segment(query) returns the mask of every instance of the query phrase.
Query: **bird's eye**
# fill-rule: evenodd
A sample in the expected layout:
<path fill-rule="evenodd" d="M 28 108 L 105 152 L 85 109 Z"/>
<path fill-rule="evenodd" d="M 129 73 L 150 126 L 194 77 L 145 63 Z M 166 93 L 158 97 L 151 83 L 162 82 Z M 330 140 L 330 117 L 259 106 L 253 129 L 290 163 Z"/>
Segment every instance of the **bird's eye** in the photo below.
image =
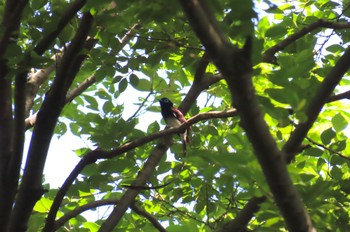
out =
<path fill-rule="evenodd" d="M 164 102 L 169 102 L 169 100 L 168 99 L 164 99 Z"/>

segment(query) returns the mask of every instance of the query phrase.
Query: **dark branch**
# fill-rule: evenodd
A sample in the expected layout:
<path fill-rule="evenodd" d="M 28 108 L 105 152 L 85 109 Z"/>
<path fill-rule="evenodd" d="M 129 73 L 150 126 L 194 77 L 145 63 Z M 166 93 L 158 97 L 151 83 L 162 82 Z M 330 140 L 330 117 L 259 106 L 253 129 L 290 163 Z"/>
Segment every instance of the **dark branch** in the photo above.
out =
<path fill-rule="evenodd" d="M 328 103 L 341 100 L 345 99 L 349 99 L 350 101 L 350 91 L 346 91 L 346 92 L 335 95 L 328 97 L 328 100 L 327 98 L 326 103 Z"/>
<path fill-rule="evenodd" d="M 254 197 L 249 200 L 245 206 L 238 214 L 233 220 L 226 223 L 224 225 L 220 232 L 229 232 L 233 231 L 238 232 L 243 232 L 247 231 L 247 227 L 250 220 L 253 218 L 255 213 L 259 211 L 260 208 L 260 204 L 264 202 L 267 198 L 264 196 L 260 197 Z"/>
<path fill-rule="evenodd" d="M 305 138 L 311 143 L 315 145 L 324 149 L 325 150 L 329 151 L 329 152 L 337 155 L 342 158 L 349 160 L 350 160 L 350 157 L 346 156 L 341 153 L 330 148 L 324 145 L 313 140 L 308 137 Z"/>
<path fill-rule="evenodd" d="M 37 45 L 34 49 L 34 50 L 38 55 L 42 55 L 45 51 L 57 37 L 60 33 L 66 26 L 72 18 L 76 16 L 78 11 L 86 4 L 87 0 L 77 0 L 71 4 L 69 8 L 65 10 L 57 24 L 56 29 L 49 33 L 45 35 L 45 36 Z"/>
<path fill-rule="evenodd" d="M 50 209 L 47 220 L 46 225 L 52 225 L 55 219 L 57 212 L 66 193 L 74 181 L 84 168 L 88 165 L 95 162 L 99 159 L 110 159 L 122 154 L 135 148 L 143 145 L 156 139 L 167 137 L 174 134 L 177 134 L 182 131 L 194 124 L 202 120 L 206 120 L 210 118 L 220 118 L 231 117 L 237 114 L 233 108 L 232 110 L 221 112 L 209 112 L 197 115 L 189 120 L 184 124 L 177 128 L 173 128 L 161 131 L 133 141 L 126 144 L 114 150 L 110 151 L 96 150 L 88 152 L 80 161 L 73 170 L 62 186 L 59 190 Z M 133 183 L 133 185 L 138 186 L 142 185 Z M 141 184 L 143 185 L 146 183 Z M 49 226 L 46 227 L 50 228 Z"/>
<path fill-rule="evenodd" d="M 100 200 L 89 203 L 86 204 L 78 207 L 71 211 L 67 213 L 55 222 L 53 229 L 56 231 L 71 219 L 84 212 L 101 206 L 114 205 L 118 205 L 119 201 L 120 200 L 114 199 L 102 199 L 104 200 Z M 144 217 L 152 223 L 156 229 L 160 230 L 158 231 L 166 232 L 166 231 L 162 225 L 156 220 L 156 218 L 144 210 L 133 204 L 130 208 L 136 213 Z"/>
<path fill-rule="evenodd" d="M 161 232 L 167 232 L 165 228 L 161 225 L 155 217 L 146 211 L 140 208 L 134 204 L 129 207 L 134 211 L 134 212 L 144 217 L 149 221 L 151 222 L 153 226 Z"/>
<path fill-rule="evenodd" d="M 287 163 L 291 162 L 297 153 L 300 146 L 305 137 L 317 118 L 327 100 L 331 95 L 335 88 L 338 84 L 344 75 L 350 67 L 350 62 L 348 62 L 350 59 L 350 47 L 348 47 L 345 52 L 323 81 L 321 85 L 312 99 L 308 106 L 306 110 L 307 121 L 299 123 L 284 146 L 283 149 L 286 155 L 285 156 Z"/>
<path fill-rule="evenodd" d="M 80 25 L 76 34 L 67 50 L 63 56 L 61 65 L 58 70 L 57 74 L 51 89 L 47 94 L 45 99 L 38 114 L 38 121 L 34 129 L 32 138 L 28 153 L 27 160 L 21 184 L 9 225 L 9 231 L 24 231 L 25 229 L 35 203 L 39 200 L 44 191 L 42 188 L 42 176 L 48 150 L 57 120 L 64 105 L 66 93 L 75 75 L 75 66 L 80 58 L 80 54 L 83 44 L 86 39 L 92 24 L 93 18 L 89 13 L 85 13 L 82 18 Z"/>
<path fill-rule="evenodd" d="M 283 158 L 282 152 L 277 147 L 274 139 L 270 133 L 269 128 L 265 120 L 255 93 L 252 81 L 251 48 L 251 38 L 248 37 L 243 49 L 240 49 L 227 42 L 224 36 L 218 28 L 217 23 L 213 15 L 208 9 L 204 1 L 186 0 L 179 0 L 193 29 L 203 44 L 211 59 L 227 81 L 232 97 L 233 104 L 237 109 L 240 116 L 242 126 L 246 132 L 249 139 L 254 148 L 255 154 L 263 170 L 266 179 L 276 202 L 286 222 L 288 229 L 292 231 L 312 231 L 313 229 L 311 221 L 299 194 L 293 185 Z"/>
<path fill-rule="evenodd" d="M 17 1 L 13 1 L 7 0 L 5 4 L 5 9 L 3 9 L 0 43 L 0 91 L 1 95 L 0 100 L 0 176 L 0 198 L 2 202 L 0 205 L 0 231 L 5 231 L 9 221 L 15 193 L 17 186 L 18 180 L 15 180 L 15 176 L 10 175 L 14 169 L 10 159 L 18 155 L 24 144 L 20 144 L 19 147 L 15 147 L 15 135 L 17 131 L 15 132 L 12 108 L 12 76 L 8 76 L 9 72 L 9 68 L 7 65 L 7 61 L 8 57 L 5 57 L 6 52 L 10 44 L 15 42 L 17 39 L 23 10 L 28 2 L 27 0 Z M 18 96 L 16 99 L 18 104 L 16 109 L 17 119 L 18 119 L 22 102 Z M 17 90 L 23 88 L 22 83 L 17 77 Z M 18 139 L 23 140 L 22 130 L 20 129 Z M 23 124 L 16 123 L 17 128 L 21 128 Z"/>
<path fill-rule="evenodd" d="M 25 94 L 24 96 L 26 82 L 27 72 L 19 72 L 15 79 L 15 92 L 14 125 L 14 133 L 12 134 L 13 138 L 13 152 L 11 156 L 7 162 L 8 166 L 7 168 L 6 179 L 5 179 L 7 184 L 6 189 L 8 198 L 3 198 L 3 206 L 6 207 L 5 209 L 9 216 L 12 209 L 15 196 L 17 192 L 20 173 L 20 168 L 22 163 L 23 149 L 25 137 L 24 123 L 25 115 Z"/>
<path fill-rule="evenodd" d="M 350 23 L 344 23 L 327 21 L 322 19 L 321 19 L 317 21 L 307 26 L 306 26 L 299 31 L 289 36 L 288 37 L 277 44 L 266 50 L 262 55 L 262 61 L 264 62 L 276 64 L 276 59 L 275 54 L 280 51 L 281 51 L 289 45 L 301 38 L 307 34 L 319 28 L 340 29 L 349 29 L 350 27 Z"/>
<path fill-rule="evenodd" d="M 151 190 L 163 188 L 167 186 L 173 182 L 174 181 L 171 181 L 164 184 L 155 186 L 142 186 L 126 185 L 124 184 L 120 186 L 135 190 Z"/>

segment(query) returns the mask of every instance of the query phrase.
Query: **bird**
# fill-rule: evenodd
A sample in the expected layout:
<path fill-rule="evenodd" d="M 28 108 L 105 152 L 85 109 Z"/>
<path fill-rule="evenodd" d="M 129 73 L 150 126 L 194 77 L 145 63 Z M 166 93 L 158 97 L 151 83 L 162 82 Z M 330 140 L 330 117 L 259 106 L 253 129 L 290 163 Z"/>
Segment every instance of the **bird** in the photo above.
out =
<path fill-rule="evenodd" d="M 187 121 L 184 116 L 182 112 L 178 109 L 174 107 L 172 102 L 167 98 L 162 98 L 158 100 L 160 104 L 161 108 L 161 112 L 162 116 L 168 127 L 177 127 L 181 125 Z M 187 153 L 187 143 L 188 145 L 190 141 L 189 138 L 188 129 L 186 129 L 185 132 L 180 134 L 181 140 L 182 138 L 183 150 L 183 154 L 186 155 Z"/>

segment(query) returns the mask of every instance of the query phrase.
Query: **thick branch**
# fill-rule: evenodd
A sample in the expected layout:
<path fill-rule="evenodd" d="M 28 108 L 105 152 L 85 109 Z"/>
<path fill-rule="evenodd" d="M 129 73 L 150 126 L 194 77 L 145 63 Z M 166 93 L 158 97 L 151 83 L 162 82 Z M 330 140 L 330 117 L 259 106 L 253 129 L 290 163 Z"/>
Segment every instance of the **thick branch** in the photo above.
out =
<path fill-rule="evenodd" d="M 179 0 L 189 20 L 190 24 L 205 47 L 209 55 L 226 80 L 233 98 L 233 104 L 237 109 L 240 116 L 242 126 L 245 130 L 249 139 L 253 146 L 257 158 L 262 168 L 268 184 L 274 196 L 274 198 L 286 222 L 287 226 L 290 231 L 312 231 L 313 229 L 310 219 L 303 204 L 299 194 L 293 185 L 284 161 L 282 153 L 278 149 L 265 121 L 258 102 L 252 82 L 251 49 L 251 39 L 248 39 L 243 49 L 239 49 L 228 43 L 226 39 L 217 40 L 224 37 L 218 28 L 217 23 L 208 8 L 203 1 L 189 0 Z"/>
<path fill-rule="evenodd" d="M 9 227 L 9 231 L 24 231 L 35 203 L 40 198 L 43 193 L 43 190 L 41 185 L 43 169 L 45 164 L 47 153 L 57 120 L 64 105 L 66 93 L 74 76 L 76 62 L 79 58 L 83 43 L 86 39 L 92 24 L 93 18 L 89 13 L 85 13 L 82 18 L 82 20 L 78 30 L 70 45 L 62 58 L 62 62 L 57 72 L 57 74 L 51 89 L 46 96 L 46 97 L 38 114 L 38 122 L 34 128 L 31 143 L 29 148 L 27 160 L 20 189 L 10 221 Z"/>
<path fill-rule="evenodd" d="M 56 66 L 56 64 L 54 64 L 48 67 L 49 68 L 42 69 L 34 73 L 30 74 L 29 80 L 27 81 L 25 93 L 26 96 L 25 101 L 25 116 L 28 117 L 32 108 L 34 103 L 34 99 L 40 87 L 48 78 L 51 73 L 55 70 Z"/>
<path fill-rule="evenodd" d="M 60 33 L 62 31 L 72 18 L 76 16 L 78 11 L 86 4 L 87 0 L 77 0 L 71 4 L 69 8 L 64 11 L 56 27 L 56 29 L 49 33 L 45 35 L 45 37 L 38 43 L 34 49 L 34 50 L 38 55 L 42 55 L 45 51 L 57 37 Z"/>
<path fill-rule="evenodd" d="M 7 65 L 7 58 L 5 54 L 10 44 L 17 40 L 20 24 L 20 20 L 22 16 L 22 11 L 28 2 L 27 0 L 15 1 L 6 0 L 5 7 L 3 14 L 1 29 L 0 46 L 0 91 L 1 95 L 0 100 L 0 173 L 0 198 L 2 202 L 0 205 L 0 231 L 4 231 L 8 224 L 8 220 L 11 210 L 13 204 L 14 190 L 17 186 L 17 182 L 11 181 L 14 179 L 8 179 L 10 160 L 13 155 L 18 153 L 22 145 L 18 148 L 14 147 L 14 141 L 15 137 L 14 124 L 12 112 L 12 77 L 8 76 L 9 68 Z M 19 82 L 17 82 L 17 91 L 19 86 Z M 19 98 L 16 98 L 18 103 Z M 18 123 L 17 126 L 21 126 Z"/>
<path fill-rule="evenodd" d="M 254 216 L 255 213 L 259 211 L 260 207 L 260 204 L 264 202 L 266 199 L 265 195 L 261 197 L 254 197 L 249 200 L 245 206 L 233 220 L 224 224 L 223 229 L 222 227 L 221 232 L 229 232 L 233 231 L 238 232 L 243 232 L 247 231 L 247 226 L 249 222 Z"/>
<path fill-rule="evenodd" d="M 298 152 L 298 148 L 304 139 L 317 118 L 323 107 L 338 84 L 344 75 L 350 67 L 350 47 L 348 47 L 345 52 L 323 81 L 321 85 L 312 99 L 306 110 L 307 121 L 299 123 L 284 146 L 283 149 L 286 155 L 286 161 L 291 162 L 294 157 Z"/>
<path fill-rule="evenodd" d="M 7 0 L 6 3 L 5 11 L 4 12 L 2 24 L 4 28 L 2 32 L 2 36 L 0 39 L 0 60 L 2 60 L 8 46 L 10 42 L 11 38 L 17 38 L 18 33 L 18 29 L 20 25 L 20 20 L 22 16 L 22 12 L 28 2 L 28 0 L 20 0 L 16 2 L 9 0 Z M 0 74 L 1 75 L 3 75 L 3 73 Z"/>
<path fill-rule="evenodd" d="M 0 205 L 0 231 L 4 231 L 7 224 L 10 211 L 7 206 L 12 205 L 9 194 L 12 194 L 8 192 L 9 184 L 6 180 L 7 180 L 7 171 L 10 158 L 13 154 L 13 134 L 12 105 L 12 100 L 11 80 L 5 77 L 3 78 L 0 77 L 0 94 L 1 92 L 0 102 L 0 152 L 0 199 L 2 199 L 2 203 Z M 5 66 L 6 64 L 0 62 L 0 66 Z M 5 70 L 0 67 L 0 71 Z"/>
<path fill-rule="evenodd" d="M 1 215 L 2 219 L 6 220 L 8 222 L 14 202 L 15 196 L 17 192 L 20 173 L 20 169 L 22 162 L 23 149 L 25 137 L 24 123 L 25 95 L 24 96 L 26 81 L 27 73 L 24 71 L 17 74 L 15 81 L 15 93 L 14 100 L 15 98 L 14 119 L 14 132 L 16 132 L 12 134 L 10 133 L 6 134 L 8 137 L 13 136 L 12 140 L 12 144 L 6 144 L 13 152 L 6 162 L 7 166 L 6 175 L 5 179 L 6 185 L 4 189 L 6 192 L 6 197 L 2 197 L 2 207 L 4 207 L 0 209 L 5 211 L 6 215 Z M 13 146 L 11 149 L 11 145 Z"/>

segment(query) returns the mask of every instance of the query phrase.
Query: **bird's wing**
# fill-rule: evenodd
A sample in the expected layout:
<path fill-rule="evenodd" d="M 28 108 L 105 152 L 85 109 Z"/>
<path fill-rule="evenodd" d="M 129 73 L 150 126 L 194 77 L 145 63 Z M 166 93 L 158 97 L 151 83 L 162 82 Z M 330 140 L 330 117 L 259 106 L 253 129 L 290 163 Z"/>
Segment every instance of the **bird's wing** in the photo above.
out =
<path fill-rule="evenodd" d="M 172 107 L 172 110 L 175 116 L 175 117 L 179 119 L 181 123 L 183 123 L 187 122 L 187 121 L 184 116 L 180 110 L 174 107 Z"/>

